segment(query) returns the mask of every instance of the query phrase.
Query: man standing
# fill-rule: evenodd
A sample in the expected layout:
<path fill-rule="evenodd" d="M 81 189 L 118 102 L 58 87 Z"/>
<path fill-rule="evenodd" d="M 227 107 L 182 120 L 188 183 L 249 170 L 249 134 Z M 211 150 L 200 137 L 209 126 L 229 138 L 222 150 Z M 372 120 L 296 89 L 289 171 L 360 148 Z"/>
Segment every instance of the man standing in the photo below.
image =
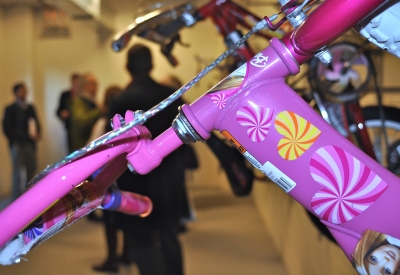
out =
<path fill-rule="evenodd" d="M 180 216 L 180 201 L 179 190 L 184 180 L 184 172 L 185 168 L 182 150 L 178 149 L 165 158 L 159 166 L 147 175 L 135 175 L 127 171 L 116 181 L 121 189 L 141 194 L 149 197 L 153 203 L 153 211 L 148 217 L 144 218 L 117 213 L 120 217 L 124 233 L 124 237 L 129 238 L 132 249 L 132 256 L 142 275 L 183 275 L 182 253 L 179 241 L 177 236 Z M 134 45 L 128 52 L 126 67 L 131 76 L 132 80 L 128 86 L 114 101 L 110 109 L 110 117 L 117 113 L 123 115 L 128 110 L 148 110 L 173 93 L 173 89 L 159 84 L 150 77 L 150 72 L 153 66 L 150 49 L 142 45 Z M 154 118 L 150 118 L 144 125 L 148 128 L 154 138 L 170 127 L 173 120 L 178 112 L 178 107 L 184 103 L 179 98 Z M 106 266 L 95 267 L 95 270 L 104 271 Z"/>
<path fill-rule="evenodd" d="M 72 101 L 78 93 L 80 82 L 80 77 L 78 74 L 74 73 L 71 77 L 71 89 L 66 91 L 63 91 L 60 97 L 59 101 L 59 105 L 56 113 L 57 115 L 64 124 L 67 133 L 68 151 L 69 153 L 73 152 L 71 151 L 70 136 L 70 117 L 71 107 Z"/>
<path fill-rule="evenodd" d="M 12 177 L 12 199 L 14 200 L 22 194 L 22 185 L 26 185 L 26 183 L 34 177 L 36 169 L 36 144 L 40 136 L 40 125 L 34 107 L 26 102 L 27 90 L 25 84 L 19 83 L 13 87 L 13 91 L 16 98 L 16 102 L 6 107 L 3 120 L 3 130 L 9 142 L 13 168 Z M 25 174 L 25 179 L 21 178 Z M 23 172 L 25 168 L 25 173 Z"/>

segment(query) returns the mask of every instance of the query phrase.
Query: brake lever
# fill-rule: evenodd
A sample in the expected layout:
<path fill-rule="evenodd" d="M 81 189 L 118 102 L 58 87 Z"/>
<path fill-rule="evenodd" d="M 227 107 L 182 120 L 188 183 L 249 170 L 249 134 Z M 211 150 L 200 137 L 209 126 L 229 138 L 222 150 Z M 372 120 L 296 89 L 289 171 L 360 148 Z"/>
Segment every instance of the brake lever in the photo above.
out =
<path fill-rule="evenodd" d="M 181 45 L 185 47 L 189 47 L 189 44 L 185 44 L 181 41 L 180 36 L 179 34 L 176 34 L 169 42 L 162 45 L 161 50 L 161 51 L 168 60 L 171 65 L 175 67 L 175 65 L 176 67 L 179 63 L 175 57 L 171 53 L 174 46 L 175 42 L 177 42 Z"/>

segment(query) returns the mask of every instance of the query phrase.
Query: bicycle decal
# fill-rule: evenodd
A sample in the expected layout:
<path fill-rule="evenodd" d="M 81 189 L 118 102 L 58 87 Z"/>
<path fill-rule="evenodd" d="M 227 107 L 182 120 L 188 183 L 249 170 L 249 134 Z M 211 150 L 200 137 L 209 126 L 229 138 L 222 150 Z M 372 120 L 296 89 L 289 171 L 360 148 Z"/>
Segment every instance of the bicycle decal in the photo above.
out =
<path fill-rule="evenodd" d="M 24 234 L 27 239 L 34 239 L 43 234 L 43 219 L 41 215 L 40 217 L 33 222 L 29 228 L 24 231 Z"/>
<path fill-rule="evenodd" d="M 283 135 L 283 138 L 279 141 L 277 149 L 280 156 L 286 160 L 294 160 L 300 157 L 303 153 L 307 151 L 320 135 L 321 131 L 309 122 L 300 116 L 290 111 L 283 111 L 276 116 L 275 123 L 275 127 L 278 132 Z"/>
<path fill-rule="evenodd" d="M 400 268 L 400 240 L 389 235 L 371 230 L 366 230 L 357 245 L 352 256 L 352 264 L 359 274 L 366 275 L 395 274 L 397 274 Z"/>
<path fill-rule="evenodd" d="M 244 154 L 247 150 L 231 135 L 227 130 L 223 130 L 221 133 L 229 142 L 232 145 L 241 153 Z"/>
<path fill-rule="evenodd" d="M 211 97 L 212 102 L 217 105 L 219 109 L 224 109 L 226 107 L 226 103 L 227 95 L 224 93 L 220 93 L 212 96 Z"/>
<path fill-rule="evenodd" d="M 280 187 L 287 193 L 291 191 L 296 185 L 296 183 L 270 162 L 268 160 L 260 169 L 263 173 Z"/>
<path fill-rule="evenodd" d="M 252 106 L 245 106 L 239 109 L 236 114 L 236 118 L 240 125 L 247 127 L 247 134 L 250 139 L 254 142 L 259 142 L 263 141 L 266 137 L 269 131 L 273 118 L 274 110 L 266 107 L 255 106 L 251 105 Z"/>
<path fill-rule="evenodd" d="M 256 67 L 261 68 L 265 68 L 267 65 L 268 60 L 268 56 L 264 56 L 262 52 L 261 52 L 254 56 L 254 57 L 250 62 L 250 64 Z"/>
<path fill-rule="evenodd" d="M 212 102 L 217 105 L 219 109 L 225 109 L 227 102 L 227 100 L 238 92 L 238 89 L 241 85 L 245 77 L 247 69 L 245 64 L 239 68 L 212 88 L 210 90 L 207 94 L 208 97 L 210 97 Z"/>
<path fill-rule="evenodd" d="M 340 224 L 351 220 L 366 210 L 381 196 L 389 185 L 385 182 L 370 169 L 350 154 L 338 147 L 334 146 L 326 146 L 317 150 L 313 155 L 310 162 L 310 173 L 314 180 L 325 187 L 316 193 L 312 198 L 311 205 L 315 213 L 321 218 L 335 224 Z"/>
<path fill-rule="evenodd" d="M 220 133 L 241 153 L 255 168 L 256 168 L 260 170 L 262 166 L 262 164 L 251 154 L 226 130 L 224 130 Z"/>
<path fill-rule="evenodd" d="M 102 200 L 102 196 L 95 185 L 91 182 L 84 182 L 84 184 L 79 185 L 66 196 L 56 203 L 52 208 L 45 212 L 43 214 L 40 218 L 24 231 L 24 243 L 27 244 L 34 240 L 37 242 L 49 235 L 51 235 L 55 232 L 67 226 L 92 210 L 98 208 Z M 35 240 L 39 236 L 40 240 Z"/>

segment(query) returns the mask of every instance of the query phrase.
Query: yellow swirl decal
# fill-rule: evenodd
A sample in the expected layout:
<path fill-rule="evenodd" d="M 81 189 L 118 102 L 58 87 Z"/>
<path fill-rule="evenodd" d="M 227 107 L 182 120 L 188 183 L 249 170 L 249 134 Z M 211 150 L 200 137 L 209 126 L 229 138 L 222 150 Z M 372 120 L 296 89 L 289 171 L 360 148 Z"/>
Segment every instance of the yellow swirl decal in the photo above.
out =
<path fill-rule="evenodd" d="M 285 111 L 278 114 L 275 121 L 275 127 L 278 132 L 283 135 L 283 138 L 279 141 L 277 149 L 281 157 L 287 160 L 294 160 L 301 156 L 316 140 L 322 132 L 309 122 L 295 113 L 289 111 Z"/>

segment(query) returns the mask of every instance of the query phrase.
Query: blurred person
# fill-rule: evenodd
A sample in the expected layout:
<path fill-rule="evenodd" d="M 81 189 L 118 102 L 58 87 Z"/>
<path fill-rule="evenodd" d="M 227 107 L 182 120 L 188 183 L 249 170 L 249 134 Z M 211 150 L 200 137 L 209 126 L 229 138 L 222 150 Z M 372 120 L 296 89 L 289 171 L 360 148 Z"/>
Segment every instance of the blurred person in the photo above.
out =
<path fill-rule="evenodd" d="M 70 139 L 70 148 L 71 152 L 79 149 L 87 145 L 94 125 L 98 119 L 103 115 L 100 107 L 96 102 L 96 98 L 98 87 L 98 82 L 95 76 L 89 72 L 80 77 L 80 80 L 78 94 L 73 98 L 71 103 L 69 123 L 70 123 L 69 135 Z M 88 213 L 88 219 L 92 221 L 102 221 L 101 217 L 97 215 L 96 211 Z M 91 181 L 91 178 L 87 179 Z"/>
<path fill-rule="evenodd" d="M 167 75 L 166 77 L 162 79 L 160 83 L 171 88 L 175 90 L 177 90 L 183 86 L 181 80 L 180 82 L 179 78 L 173 75 Z"/>
<path fill-rule="evenodd" d="M 125 236 L 123 240 L 124 241 L 123 252 L 119 258 L 117 255 L 117 243 L 118 245 L 117 236 L 117 232 L 120 228 L 116 220 L 116 213 L 112 211 L 103 210 L 103 220 L 104 224 L 106 241 L 107 249 L 107 256 L 106 260 L 102 263 L 98 265 L 93 266 L 94 271 L 117 272 L 118 270 L 118 266 L 119 262 L 126 263 L 130 263 L 129 252 L 128 250 L 130 246 L 126 243 L 129 242 Z M 91 136 L 89 142 L 94 140 L 105 134 L 106 126 L 109 121 L 107 118 L 109 107 L 113 99 L 119 95 L 122 91 L 121 87 L 115 86 L 111 86 L 106 89 L 104 99 L 103 112 L 103 116 L 99 119 L 93 127 Z"/>
<path fill-rule="evenodd" d="M 27 89 L 24 83 L 18 83 L 14 85 L 13 90 L 16 100 L 14 103 L 6 107 L 3 119 L 3 130 L 8 140 L 9 144 L 13 168 L 12 175 L 12 199 L 14 200 L 22 194 L 22 185 L 26 185 L 34 176 L 36 171 L 36 144 L 40 137 L 40 125 L 34 106 L 26 102 L 27 93 Z M 24 173 L 26 177 L 22 177 Z"/>
<path fill-rule="evenodd" d="M 102 117 L 98 119 L 94 125 L 93 125 L 91 134 L 89 139 L 89 143 L 90 142 L 100 137 L 106 133 L 106 125 L 111 122 L 108 118 L 109 108 L 113 99 L 117 97 L 122 91 L 122 90 L 119 86 L 113 85 L 107 88 L 105 92 L 103 105 L 102 106 Z"/>
<path fill-rule="evenodd" d="M 195 210 L 188 194 L 185 181 L 183 181 L 179 191 L 180 197 L 180 207 L 181 215 L 180 222 L 178 230 L 180 232 L 186 232 L 187 228 L 186 224 L 195 220 Z M 195 151 L 192 145 L 188 144 L 182 145 L 184 153 L 184 161 L 186 165 L 186 170 L 192 171 L 198 169 L 199 165 L 197 156 Z M 168 75 L 162 79 L 160 83 L 171 88 L 175 90 L 175 91 L 182 87 L 182 83 L 179 78 L 174 75 Z"/>
<path fill-rule="evenodd" d="M 139 175 L 126 171 L 117 181 L 120 189 L 148 196 L 153 201 L 153 211 L 148 217 L 144 218 L 117 213 L 119 221 L 123 227 L 124 235 L 130 240 L 132 260 L 137 264 L 141 275 L 183 275 L 182 253 L 177 230 L 180 218 L 179 203 L 179 196 L 177 191 L 184 180 L 184 164 L 182 150 L 178 149 L 165 158 L 161 164 L 147 175 Z M 109 118 L 117 114 L 124 115 L 127 110 L 148 110 L 174 92 L 174 90 L 156 82 L 151 78 L 150 73 L 153 67 L 151 52 L 147 47 L 138 44 L 131 47 L 128 52 L 126 67 L 131 76 L 132 81 L 126 88 L 113 102 L 111 106 Z M 177 108 L 184 103 L 179 98 L 154 118 L 151 118 L 144 124 L 149 130 L 154 138 L 170 127 L 173 120 L 177 114 Z"/>
<path fill-rule="evenodd" d="M 79 89 L 80 81 L 80 75 L 76 73 L 75 73 L 71 75 L 71 88 L 68 90 L 62 92 L 59 99 L 59 104 L 56 113 L 57 115 L 63 123 L 65 127 L 67 134 L 68 153 L 72 152 L 71 148 L 70 139 L 70 118 L 71 106 L 73 98 L 75 98 L 78 93 Z"/>
<path fill-rule="evenodd" d="M 70 147 L 71 152 L 84 147 L 88 143 L 93 127 L 96 122 L 102 115 L 101 109 L 96 102 L 96 98 L 98 87 L 98 83 L 96 78 L 93 74 L 87 73 L 82 76 L 80 80 L 79 90 L 77 96 L 73 98 L 71 103 L 69 123 L 70 123 L 69 129 Z"/>

